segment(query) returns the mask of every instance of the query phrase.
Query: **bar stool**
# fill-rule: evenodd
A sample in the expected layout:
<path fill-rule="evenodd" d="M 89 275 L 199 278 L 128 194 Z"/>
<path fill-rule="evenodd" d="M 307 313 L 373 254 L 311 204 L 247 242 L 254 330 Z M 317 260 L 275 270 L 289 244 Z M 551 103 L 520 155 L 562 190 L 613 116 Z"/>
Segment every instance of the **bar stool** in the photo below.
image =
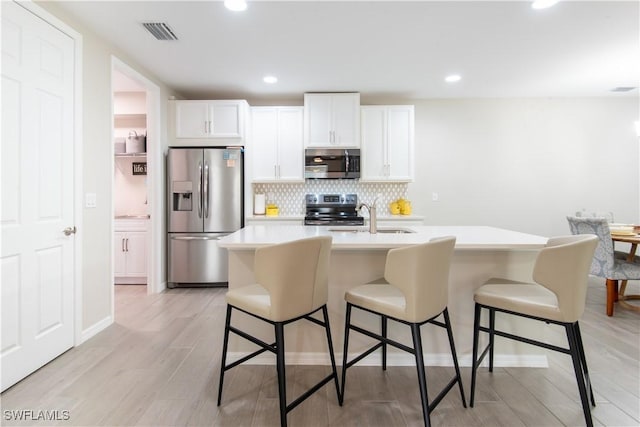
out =
<path fill-rule="evenodd" d="M 255 251 L 255 276 L 258 283 L 231 290 L 226 293 L 227 307 L 217 405 L 221 404 L 224 375 L 226 371 L 266 351 L 276 353 L 276 358 L 281 426 L 287 426 L 286 414 L 333 379 L 335 384 L 339 404 L 342 404 L 327 311 L 329 258 L 332 240 L 330 236 L 304 239 L 260 248 Z M 305 319 L 325 328 L 332 369 L 332 373 L 323 379 L 291 403 L 287 404 L 286 394 L 284 326 L 301 319 Z M 275 342 L 269 344 L 231 325 L 231 315 L 233 308 L 273 325 L 275 332 Z M 226 361 L 229 332 L 233 332 L 261 347 L 261 349 L 227 365 Z M 318 320 L 310 315 L 322 310 L 323 320 Z"/>
<path fill-rule="evenodd" d="M 599 238 L 593 235 L 578 235 L 550 238 L 537 257 L 533 272 L 534 283 L 526 283 L 503 279 L 490 279 L 474 293 L 475 309 L 472 369 L 470 404 L 473 408 L 477 369 L 489 351 L 489 372 L 493 371 L 494 336 L 496 335 L 571 355 L 587 427 L 593 425 L 587 394 L 588 390 L 593 407 L 595 402 L 591 386 L 578 320 L 582 316 L 585 305 L 588 276 L 592 258 Z M 495 325 L 495 312 L 508 314 L 563 326 L 566 332 L 569 348 L 565 348 L 498 330 Z M 478 359 L 478 340 L 480 331 L 489 333 L 489 342 Z M 482 308 L 489 311 L 489 328 L 480 325 Z"/>
<path fill-rule="evenodd" d="M 341 395 L 344 399 L 346 370 L 379 348 L 382 348 L 382 369 L 386 371 L 386 356 L 387 344 L 415 355 L 415 358 L 425 427 L 430 425 L 430 414 L 441 400 L 457 382 L 463 405 L 466 409 L 466 404 L 447 307 L 449 274 L 451 259 L 455 243 L 455 237 L 436 238 L 423 244 L 389 250 L 386 259 L 384 278 L 388 283 L 384 284 L 369 284 L 358 286 L 346 292 L 346 313 Z M 456 375 L 429 404 L 420 327 L 426 322 L 445 328 L 447 332 Z M 381 316 L 381 335 L 351 324 L 350 320 L 352 307 Z M 376 344 L 347 363 L 349 333 L 351 329 L 377 340 Z M 388 319 L 407 325 L 411 328 L 413 344 L 413 348 L 387 338 L 387 323 Z M 435 320 L 442 314 L 444 322 Z"/>

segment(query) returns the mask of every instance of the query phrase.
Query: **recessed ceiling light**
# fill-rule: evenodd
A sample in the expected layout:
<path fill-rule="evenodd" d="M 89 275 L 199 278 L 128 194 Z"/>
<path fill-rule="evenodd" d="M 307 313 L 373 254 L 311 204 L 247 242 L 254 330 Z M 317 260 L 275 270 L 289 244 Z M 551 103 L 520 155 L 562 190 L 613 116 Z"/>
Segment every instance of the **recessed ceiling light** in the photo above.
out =
<path fill-rule="evenodd" d="M 270 75 L 263 77 L 263 80 L 265 83 L 272 84 L 276 83 L 278 81 L 277 77 Z"/>
<path fill-rule="evenodd" d="M 247 2 L 244 0 L 225 0 L 224 3 L 225 7 L 230 10 L 235 11 L 243 11 L 247 9 Z"/>
<path fill-rule="evenodd" d="M 449 83 L 457 82 L 461 80 L 461 76 L 456 74 L 455 74 L 445 77 L 445 81 Z"/>
<path fill-rule="evenodd" d="M 531 6 L 534 9 L 545 9 L 554 6 L 560 0 L 534 0 Z"/>

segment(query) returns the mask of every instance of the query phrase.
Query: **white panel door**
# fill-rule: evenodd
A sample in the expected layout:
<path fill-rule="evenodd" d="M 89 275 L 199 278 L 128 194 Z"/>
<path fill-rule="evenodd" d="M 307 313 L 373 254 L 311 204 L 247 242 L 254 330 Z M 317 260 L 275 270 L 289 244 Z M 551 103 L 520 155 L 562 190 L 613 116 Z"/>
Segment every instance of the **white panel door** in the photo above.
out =
<path fill-rule="evenodd" d="M 126 268 L 127 276 L 139 277 L 143 277 L 147 276 L 146 236 L 147 232 L 128 232 L 126 235 L 125 247 L 126 253 Z"/>
<path fill-rule="evenodd" d="M 336 94 L 332 96 L 332 119 L 333 139 L 332 144 L 344 147 L 360 147 L 360 98 L 359 94 L 347 93 L 349 94 Z"/>
<path fill-rule="evenodd" d="M 62 231 L 74 224 L 73 102 L 74 96 L 74 41 L 68 36 L 13 2 L 2 2 L 2 205 L 0 221 L 2 245 L 1 251 L 2 333 L 0 356 L 2 367 L 1 386 L 4 390 L 73 346 L 74 328 L 74 261 L 75 241 L 74 234 L 67 236 Z"/>
<path fill-rule="evenodd" d="M 177 101 L 175 105 L 176 107 L 176 138 L 201 138 L 210 136 L 209 128 L 211 119 L 210 118 L 209 105 L 208 101 Z"/>
<path fill-rule="evenodd" d="M 413 106 L 389 107 L 387 125 L 388 146 L 387 150 L 388 156 L 388 180 L 394 180 L 409 181 L 413 179 L 413 145 L 414 123 L 414 115 Z"/>
<path fill-rule="evenodd" d="M 240 121 L 241 110 L 240 112 L 241 105 L 237 102 L 232 102 L 214 101 L 209 105 L 211 118 L 212 122 L 209 130 L 210 136 L 217 137 L 222 137 L 237 138 L 242 137 L 241 120 Z"/>
<path fill-rule="evenodd" d="M 118 277 L 125 276 L 127 272 L 126 267 L 126 246 L 125 248 L 126 240 L 126 232 L 114 232 L 114 241 L 113 245 L 114 249 L 114 276 Z"/>
<path fill-rule="evenodd" d="M 305 147 L 326 147 L 331 145 L 331 137 L 332 127 L 331 117 L 332 99 L 331 95 L 325 94 L 304 94 L 304 121 L 305 131 L 304 139 Z"/>
<path fill-rule="evenodd" d="M 387 146 L 386 111 L 385 107 L 375 107 L 367 106 L 361 108 L 362 132 L 362 173 L 361 180 L 385 180 L 388 172 L 387 153 Z"/>
<path fill-rule="evenodd" d="M 251 145 L 252 155 L 252 179 L 255 181 L 271 181 L 277 179 L 277 166 L 278 168 L 277 149 L 277 109 L 274 107 L 254 107 L 251 109 L 252 119 L 251 123 L 252 129 L 252 141 Z"/>
<path fill-rule="evenodd" d="M 303 107 L 292 107 L 290 108 L 280 108 L 278 114 L 278 178 L 282 180 L 293 181 L 304 181 L 304 172 L 303 123 Z"/>

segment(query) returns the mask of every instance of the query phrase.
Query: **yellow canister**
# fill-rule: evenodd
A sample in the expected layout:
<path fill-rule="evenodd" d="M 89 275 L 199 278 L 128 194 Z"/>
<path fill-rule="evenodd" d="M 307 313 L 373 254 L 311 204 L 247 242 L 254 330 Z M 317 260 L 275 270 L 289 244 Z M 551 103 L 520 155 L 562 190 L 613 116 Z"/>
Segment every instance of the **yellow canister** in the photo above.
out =
<path fill-rule="evenodd" d="M 269 216 L 278 216 L 279 212 L 279 208 L 274 204 L 268 204 L 266 207 L 266 215 Z"/>
<path fill-rule="evenodd" d="M 400 214 L 405 215 L 411 215 L 412 211 L 412 206 L 410 201 L 408 200 L 404 200 L 404 202 L 400 210 Z"/>
<path fill-rule="evenodd" d="M 396 215 L 400 214 L 400 207 L 397 201 L 395 201 L 390 203 L 389 208 L 390 212 L 392 215 Z"/>

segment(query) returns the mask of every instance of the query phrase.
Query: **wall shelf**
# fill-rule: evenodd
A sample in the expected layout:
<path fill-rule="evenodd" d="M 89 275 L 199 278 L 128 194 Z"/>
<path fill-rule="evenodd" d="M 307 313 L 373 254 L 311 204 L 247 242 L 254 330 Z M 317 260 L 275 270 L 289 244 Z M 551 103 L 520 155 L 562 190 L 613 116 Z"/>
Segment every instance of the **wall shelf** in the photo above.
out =
<path fill-rule="evenodd" d="M 146 128 L 146 114 L 114 114 L 114 128 Z"/>

